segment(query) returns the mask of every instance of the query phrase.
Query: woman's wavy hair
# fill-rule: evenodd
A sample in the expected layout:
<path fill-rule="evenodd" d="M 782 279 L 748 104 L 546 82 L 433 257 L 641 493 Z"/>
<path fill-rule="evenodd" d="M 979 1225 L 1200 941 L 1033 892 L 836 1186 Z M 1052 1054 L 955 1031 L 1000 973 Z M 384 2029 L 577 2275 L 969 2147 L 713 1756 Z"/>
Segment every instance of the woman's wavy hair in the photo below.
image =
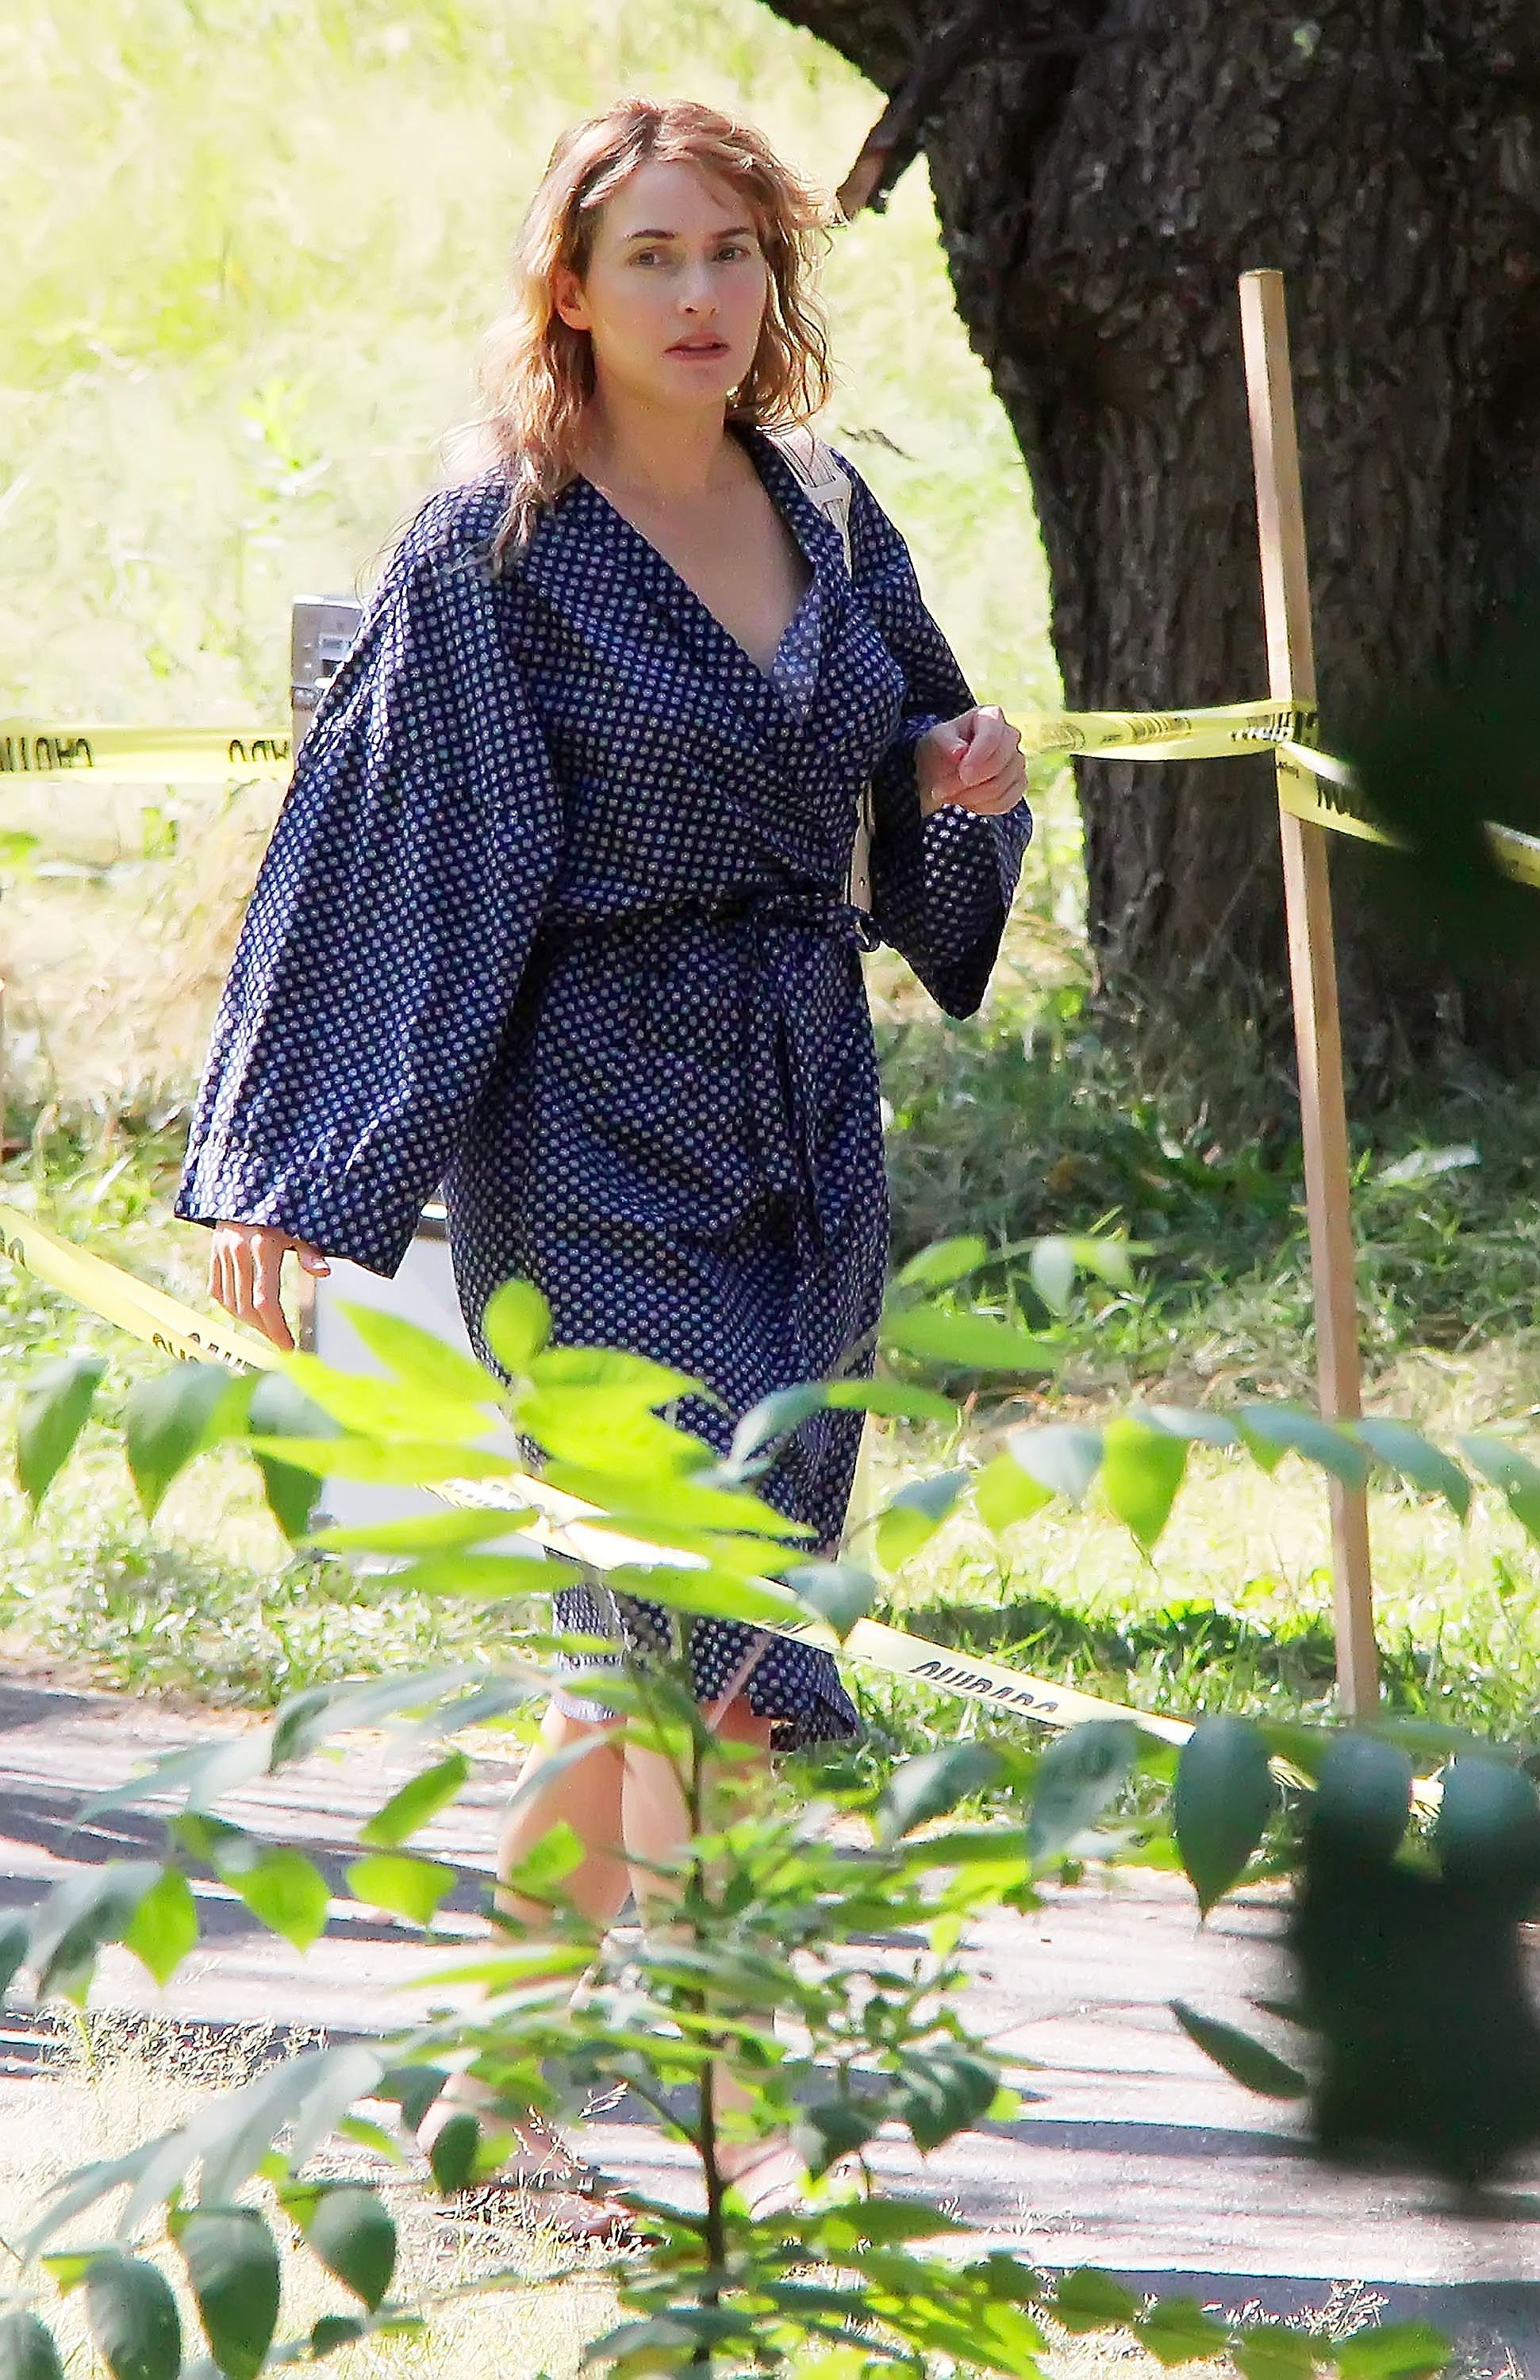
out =
<path fill-rule="evenodd" d="M 827 401 L 832 382 L 827 333 L 812 284 L 836 211 L 831 201 L 782 161 L 757 129 L 707 104 L 628 97 L 570 128 L 558 141 L 514 242 L 510 303 L 484 335 L 476 361 L 480 413 L 474 426 L 479 455 L 503 470 L 511 482 L 510 502 L 491 542 L 493 571 L 526 546 L 540 514 L 575 477 L 582 416 L 595 383 L 589 336 L 564 323 L 554 306 L 554 274 L 564 265 L 583 277 L 591 255 L 600 208 L 642 164 L 653 161 L 690 164 L 731 187 L 753 219 L 769 269 L 770 291 L 758 348 L 748 371 L 730 401 L 728 419 L 770 428 L 805 420 Z"/>

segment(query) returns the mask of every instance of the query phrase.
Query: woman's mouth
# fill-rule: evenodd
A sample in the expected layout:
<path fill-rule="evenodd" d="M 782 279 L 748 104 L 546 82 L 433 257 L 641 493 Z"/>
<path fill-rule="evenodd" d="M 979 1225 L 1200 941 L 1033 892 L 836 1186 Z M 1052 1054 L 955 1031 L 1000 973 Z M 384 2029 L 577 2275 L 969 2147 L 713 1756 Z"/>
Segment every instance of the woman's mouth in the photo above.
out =
<path fill-rule="evenodd" d="M 668 353 L 695 359 L 709 358 L 721 356 L 727 352 L 727 342 L 718 339 L 700 341 L 682 341 L 670 346 Z"/>

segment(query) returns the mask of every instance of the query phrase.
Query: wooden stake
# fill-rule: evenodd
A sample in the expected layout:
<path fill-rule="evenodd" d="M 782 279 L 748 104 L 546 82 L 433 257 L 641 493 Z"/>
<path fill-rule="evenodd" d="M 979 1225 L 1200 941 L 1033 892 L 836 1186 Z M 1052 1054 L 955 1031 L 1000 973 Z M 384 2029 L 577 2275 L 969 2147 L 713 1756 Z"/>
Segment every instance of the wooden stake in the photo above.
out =
<path fill-rule="evenodd" d="M 1279 822 L 1298 1065 L 1321 1410 L 1331 1419 L 1355 1419 L 1363 1410 L 1345 1101 L 1326 831 L 1280 808 Z M 1273 270 L 1242 274 L 1239 285 L 1255 487 L 1270 695 L 1313 707 L 1316 686 L 1299 459 L 1282 274 Z M 1339 1695 L 1348 1716 L 1368 1715 L 1379 1697 L 1366 1493 L 1329 1482 Z M 1276 758 L 1280 791 L 1299 766 L 1281 753 Z"/>

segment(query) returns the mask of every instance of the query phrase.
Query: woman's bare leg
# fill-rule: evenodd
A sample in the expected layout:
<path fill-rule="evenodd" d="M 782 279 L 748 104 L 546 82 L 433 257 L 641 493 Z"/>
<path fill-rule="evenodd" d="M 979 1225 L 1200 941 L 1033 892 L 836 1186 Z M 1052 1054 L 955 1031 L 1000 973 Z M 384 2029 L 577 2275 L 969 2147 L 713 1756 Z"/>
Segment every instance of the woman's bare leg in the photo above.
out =
<path fill-rule="evenodd" d="M 497 1872 L 500 1879 L 509 1875 L 556 1825 L 567 1823 L 586 1848 L 586 1858 L 564 1882 L 564 1890 L 583 1914 L 606 1928 L 619 1912 L 631 1888 L 623 1845 L 624 1755 L 612 1724 L 571 1718 L 553 1703 L 546 1708 L 539 1738 L 521 1767 L 515 1803 L 504 1821 L 498 1846 Z M 479 2114 L 494 2107 L 494 2094 L 470 2074 L 453 2075 L 418 2129 L 418 2142 L 426 2150 L 448 2118 L 467 2108 Z M 503 1913 L 537 1928 L 550 1913 L 539 1903 L 501 1888 L 496 1901 Z M 518 2125 L 526 2150 L 538 2157 L 559 2145 L 533 2112 Z M 592 1745 L 582 1756 L 558 1767 L 555 1757 L 588 1741 Z M 540 1773 L 547 1767 L 553 1772 L 542 1786 Z"/>
<path fill-rule="evenodd" d="M 639 1913 L 659 1915 L 669 1888 L 650 1869 L 673 1861 L 689 1841 L 688 1811 L 679 1778 L 665 1755 L 616 1740 L 616 1723 L 576 1720 L 552 1705 L 519 1777 L 521 1798 L 505 1821 L 499 1844 L 498 1875 L 506 1876 L 554 1826 L 566 1822 L 586 1846 L 587 1857 L 563 1886 L 576 1905 L 593 1921 L 608 1926 L 633 1893 Z M 715 1733 L 727 1742 L 746 1747 L 767 1763 L 771 1726 L 740 1697 L 709 1714 Z M 455 2076 L 430 2110 L 418 2136 L 426 2148 L 442 2122 L 461 2108 L 484 2109 L 492 2095 L 471 2076 Z M 546 1913 L 540 1904 L 503 1888 L 496 1897 L 503 1913 L 538 1926 Z M 557 1769 L 547 1787 L 524 1791 L 544 1766 L 587 1738 L 594 1741 L 585 1756 Z M 718 2068 L 713 2102 L 721 2111 L 746 2106 L 747 2096 L 728 2072 Z M 723 2169 L 731 2174 L 764 2154 L 760 2143 L 729 2143 L 722 2153 Z M 532 2116 L 525 2146 L 533 2153 L 558 2145 Z"/>
<path fill-rule="evenodd" d="M 564 1889 L 585 1916 L 607 1926 L 618 1913 L 631 1887 L 624 1851 L 623 1807 L 624 1756 L 614 1722 L 594 1722 L 573 1718 L 552 1703 L 544 1714 L 539 1740 L 521 1768 L 515 1804 L 504 1822 L 499 1842 L 497 1870 L 500 1879 L 513 1871 L 557 1824 L 567 1823 L 586 1848 L 585 1861 L 564 1882 Z M 540 1906 L 505 1890 L 498 1893 L 499 1908 L 534 1925 L 544 1914 Z M 587 1741 L 593 1746 L 583 1756 L 555 1770 L 547 1784 L 539 1783 L 540 1772 L 559 1755 Z"/>
<path fill-rule="evenodd" d="M 625 1851 L 637 1860 L 663 1864 L 681 1852 L 689 1839 L 688 1813 L 679 1777 L 664 1755 L 631 1744 L 625 1749 L 623 1804 Z M 715 1718 L 714 1732 L 724 1742 L 749 1748 L 759 1756 L 756 1766 L 768 1765 L 771 1722 L 754 1712 L 740 1695 Z M 642 1866 L 632 1871 L 632 1885 L 638 1912 L 656 1920 L 666 1914 L 667 1884 Z M 748 2096 L 725 2068 L 716 2067 L 712 2102 L 719 2112 L 742 2108 Z M 722 2169 L 730 2175 L 764 2154 L 762 2143 L 727 2143 L 721 2154 Z"/>

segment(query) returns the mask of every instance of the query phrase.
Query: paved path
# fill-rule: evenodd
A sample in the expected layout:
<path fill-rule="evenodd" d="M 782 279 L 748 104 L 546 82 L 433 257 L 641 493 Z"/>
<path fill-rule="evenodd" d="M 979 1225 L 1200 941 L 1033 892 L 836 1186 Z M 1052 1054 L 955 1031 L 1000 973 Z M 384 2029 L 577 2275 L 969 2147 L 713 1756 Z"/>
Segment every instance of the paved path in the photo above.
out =
<path fill-rule="evenodd" d="M 1052 1896 L 1034 1917 L 995 1916 L 976 1929 L 971 2018 L 1030 2068 L 1034 2099 L 1016 2120 L 970 2134 L 922 2166 L 898 2143 L 879 2146 L 877 2163 L 1049 2266 L 1092 2263 L 1233 2306 L 1255 2300 L 1279 2312 L 1322 2301 L 1332 2281 L 1365 2282 L 1387 2298 L 1392 2313 L 1421 2312 L 1473 2337 L 1501 2333 L 1526 2372 L 1540 2374 L 1540 2162 L 1513 2177 L 1501 2220 L 1475 2223 L 1441 2209 L 1425 2185 L 1325 2173 L 1304 2155 L 1291 2111 L 1242 2091 L 1198 2054 L 1170 2016 L 1174 1996 L 1246 2023 L 1249 1994 L 1268 1989 L 1278 1903 L 1264 1892 L 1226 1903 L 1202 1929 L 1178 1879 L 1133 1874 Z M 159 1850 L 159 1822 L 137 1809 L 75 1825 L 82 1803 L 168 1750 L 243 1726 L 234 1718 L 185 1718 L 144 1704 L 18 1685 L 0 1687 L 0 1917 L 79 1864 Z M 304 1959 L 258 1927 L 236 1900 L 201 1887 L 205 1939 L 163 1998 L 127 1953 L 106 1954 L 92 2003 L 218 2026 L 284 2025 L 358 2034 L 397 2024 L 423 2005 L 424 1953 L 406 1929 L 338 1907 L 327 1934 Z M 343 1762 L 322 1756 L 228 1797 L 221 1812 L 304 1850 L 334 1876 L 350 1852 L 350 1827 L 382 1800 L 393 1775 L 376 1752 L 350 1750 Z M 485 1772 L 421 1840 L 473 1871 L 488 1869 L 502 1779 Z M 596 2154 L 612 2168 L 655 2187 L 681 2164 L 648 2127 L 615 2119 L 594 2125 Z M 0 2076 L 35 2074 L 43 2030 L 19 2015 L 0 2034 Z M 476 1885 L 468 1880 L 448 1917 L 474 1934 Z"/>

